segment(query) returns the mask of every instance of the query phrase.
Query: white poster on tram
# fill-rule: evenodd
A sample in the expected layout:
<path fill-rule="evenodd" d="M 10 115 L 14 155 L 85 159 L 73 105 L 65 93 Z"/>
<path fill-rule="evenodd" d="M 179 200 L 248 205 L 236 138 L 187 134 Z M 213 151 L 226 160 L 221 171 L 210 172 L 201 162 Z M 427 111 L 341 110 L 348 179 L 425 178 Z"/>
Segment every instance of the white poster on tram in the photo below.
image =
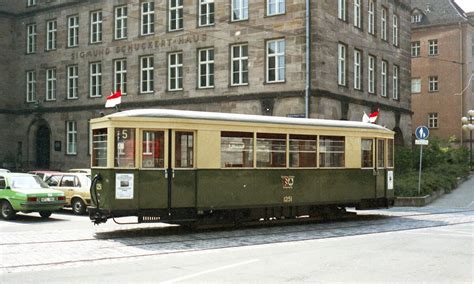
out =
<path fill-rule="evenodd" d="M 116 174 L 116 179 L 115 183 L 116 187 L 116 191 L 115 198 L 118 199 L 133 199 L 134 191 L 134 175 L 132 174 Z"/>
<path fill-rule="evenodd" d="M 394 183 L 393 185 L 394 179 L 394 172 L 392 171 L 388 171 L 387 174 L 387 189 L 389 190 L 393 190 L 394 188 Z"/>

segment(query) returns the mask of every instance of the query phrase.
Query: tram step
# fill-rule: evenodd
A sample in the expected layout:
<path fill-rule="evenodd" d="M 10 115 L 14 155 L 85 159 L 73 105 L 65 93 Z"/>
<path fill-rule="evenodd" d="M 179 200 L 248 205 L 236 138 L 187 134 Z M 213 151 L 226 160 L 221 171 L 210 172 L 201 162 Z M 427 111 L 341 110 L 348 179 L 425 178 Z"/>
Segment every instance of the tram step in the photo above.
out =
<path fill-rule="evenodd" d="M 150 223 L 159 222 L 161 221 L 161 217 L 153 216 L 141 216 L 138 218 L 138 222 L 141 223 Z"/>

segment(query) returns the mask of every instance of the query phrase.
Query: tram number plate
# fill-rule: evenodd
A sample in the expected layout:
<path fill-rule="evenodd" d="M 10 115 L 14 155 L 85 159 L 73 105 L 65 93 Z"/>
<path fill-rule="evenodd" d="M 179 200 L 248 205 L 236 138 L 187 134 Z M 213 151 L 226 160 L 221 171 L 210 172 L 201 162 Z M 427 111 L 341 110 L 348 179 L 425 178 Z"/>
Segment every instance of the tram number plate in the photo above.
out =
<path fill-rule="evenodd" d="M 55 198 L 53 197 L 47 197 L 39 199 L 42 201 L 40 202 L 50 202 L 55 201 Z"/>
<path fill-rule="evenodd" d="M 283 198 L 283 202 L 286 203 L 290 203 L 294 200 L 292 200 L 292 196 L 284 196 Z"/>

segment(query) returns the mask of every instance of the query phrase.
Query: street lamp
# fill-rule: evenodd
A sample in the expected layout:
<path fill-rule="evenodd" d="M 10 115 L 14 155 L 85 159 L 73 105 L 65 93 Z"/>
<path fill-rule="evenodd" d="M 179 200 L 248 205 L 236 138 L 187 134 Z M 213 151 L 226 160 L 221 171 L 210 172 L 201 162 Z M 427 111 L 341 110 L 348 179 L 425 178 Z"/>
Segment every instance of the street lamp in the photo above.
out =
<path fill-rule="evenodd" d="M 468 112 L 468 116 L 470 117 L 464 117 L 461 119 L 463 126 L 461 127 L 465 130 L 469 130 L 470 132 L 470 166 L 471 172 L 473 169 L 473 155 L 472 142 L 473 138 L 472 137 L 472 133 L 474 129 L 474 110 L 469 110 Z"/>

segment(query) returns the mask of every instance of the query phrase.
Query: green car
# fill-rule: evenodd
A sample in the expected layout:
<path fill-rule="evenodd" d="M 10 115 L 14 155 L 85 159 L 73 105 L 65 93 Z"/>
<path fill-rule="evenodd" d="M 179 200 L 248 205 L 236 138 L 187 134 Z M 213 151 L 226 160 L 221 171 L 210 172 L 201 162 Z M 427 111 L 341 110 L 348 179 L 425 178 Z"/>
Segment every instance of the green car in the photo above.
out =
<path fill-rule="evenodd" d="M 39 212 L 40 216 L 47 219 L 52 213 L 54 211 L 61 209 L 65 204 L 65 197 L 63 192 L 51 189 L 39 176 L 29 174 L 15 173 L 8 173 L 0 172 L 0 214 L 3 219 L 10 220 L 15 217 L 16 212 L 20 211 L 25 213 L 34 212 Z"/>

